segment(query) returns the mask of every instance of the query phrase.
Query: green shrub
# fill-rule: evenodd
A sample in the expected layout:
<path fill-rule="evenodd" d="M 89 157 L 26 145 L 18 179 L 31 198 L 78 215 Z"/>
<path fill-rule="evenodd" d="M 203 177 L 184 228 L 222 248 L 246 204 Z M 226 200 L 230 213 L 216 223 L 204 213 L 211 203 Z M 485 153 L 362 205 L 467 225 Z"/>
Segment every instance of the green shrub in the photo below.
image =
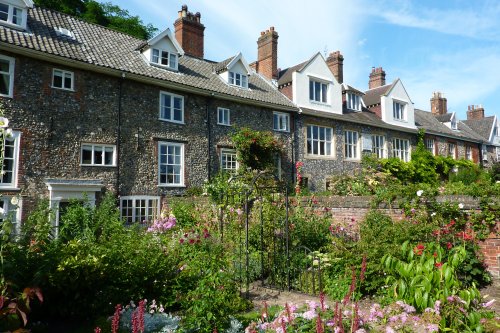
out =
<path fill-rule="evenodd" d="M 190 227 L 195 226 L 197 222 L 195 211 L 195 207 L 194 203 L 191 203 L 177 200 L 171 203 L 171 210 L 177 220 L 177 224 L 182 227 Z"/>

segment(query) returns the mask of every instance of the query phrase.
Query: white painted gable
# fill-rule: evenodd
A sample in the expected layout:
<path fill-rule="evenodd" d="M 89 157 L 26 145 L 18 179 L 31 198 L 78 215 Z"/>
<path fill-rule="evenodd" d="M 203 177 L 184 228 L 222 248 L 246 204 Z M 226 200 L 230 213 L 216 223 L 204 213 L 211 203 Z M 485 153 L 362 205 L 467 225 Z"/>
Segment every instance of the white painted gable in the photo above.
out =
<path fill-rule="evenodd" d="M 322 111 L 334 113 L 338 114 L 342 114 L 342 93 L 341 86 L 337 81 L 320 53 L 318 53 L 305 64 L 303 68 L 297 71 L 292 74 L 293 86 L 293 98 L 297 106 Z M 327 103 L 324 103 L 310 100 L 309 91 L 309 84 L 310 80 L 328 84 L 327 99 Z"/>
<path fill-rule="evenodd" d="M 409 96 L 400 79 L 397 79 L 393 84 L 391 89 L 386 94 L 381 96 L 381 111 L 382 119 L 384 122 L 398 126 L 410 128 L 416 128 L 415 124 L 414 113 L 414 106 Z M 405 119 L 402 120 L 394 119 L 393 112 L 394 102 L 398 102 L 405 105 Z"/>
<path fill-rule="evenodd" d="M 168 28 L 162 32 L 148 41 L 148 47 L 144 49 L 142 53 L 149 62 L 153 61 L 152 60 L 152 49 L 156 49 L 167 52 L 172 53 L 177 55 L 177 59 L 185 53 L 169 29 Z"/>
<path fill-rule="evenodd" d="M 241 52 L 229 62 L 224 70 L 220 72 L 220 76 L 225 82 L 229 84 L 229 72 L 233 72 L 241 75 L 245 75 L 247 78 L 247 85 L 248 83 L 248 77 L 251 75 L 252 71 Z M 244 86 L 243 88 L 248 88 L 248 86 Z"/>

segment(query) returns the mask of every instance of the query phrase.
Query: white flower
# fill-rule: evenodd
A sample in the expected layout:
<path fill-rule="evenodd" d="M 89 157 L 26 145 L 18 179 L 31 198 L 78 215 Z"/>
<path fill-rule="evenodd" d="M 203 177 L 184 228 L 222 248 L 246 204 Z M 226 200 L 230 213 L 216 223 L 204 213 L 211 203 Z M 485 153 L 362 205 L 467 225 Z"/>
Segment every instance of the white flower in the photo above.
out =
<path fill-rule="evenodd" d="M 431 212 L 431 217 L 433 217 L 437 214 L 434 212 L 432 214 Z"/>
<path fill-rule="evenodd" d="M 463 209 L 464 207 L 465 206 L 461 203 L 459 203 L 458 206 L 459 209 Z"/>
<path fill-rule="evenodd" d="M 0 117 L 0 128 L 4 128 L 8 127 L 9 123 L 9 120 L 8 119 L 4 117 Z"/>
<path fill-rule="evenodd" d="M 17 196 L 15 196 L 11 198 L 11 204 L 17 206 L 19 202 L 19 200 Z"/>
<path fill-rule="evenodd" d="M 0 215 L 3 215 L 4 213 L 4 209 L 2 208 L 0 208 Z"/>
<path fill-rule="evenodd" d="M 419 198 L 423 193 L 425 191 L 421 190 L 418 190 L 416 193 Z"/>
<path fill-rule="evenodd" d="M 5 131 L 5 136 L 8 138 L 12 137 L 13 132 L 11 128 L 7 128 Z"/>

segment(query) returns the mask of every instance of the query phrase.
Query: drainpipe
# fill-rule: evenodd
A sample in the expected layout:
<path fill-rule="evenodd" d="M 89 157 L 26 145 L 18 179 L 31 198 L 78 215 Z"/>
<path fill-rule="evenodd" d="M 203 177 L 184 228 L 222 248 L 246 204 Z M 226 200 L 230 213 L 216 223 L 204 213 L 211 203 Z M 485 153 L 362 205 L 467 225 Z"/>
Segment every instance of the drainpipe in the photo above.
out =
<path fill-rule="evenodd" d="M 292 133 L 291 150 L 291 160 L 292 164 L 291 173 L 292 171 L 291 178 L 292 182 L 295 182 L 295 178 L 296 172 L 295 167 L 296 163 L 295 159 L 296 153 L 295 155 L 295 150 L 298 145 L 295 141 L 297 137 L 296 132 L 298 127 L 297 124 L 297 116 L 295 113 L 291 113 L 292 119 L 293 129 Z"/>
<path fill-rule="evenodd" d="M 206 106 L 205 107 L 206 117 L 205 121 L 207 128 L 207 146 L 208 144 L 207 151 L 208 155 L 207 166 L 207 173 L 208 181 L 212 180 L 211 179 L 211 124 L 210 111 L 210 107 L 209 107 L 213 99 L 214 93 L 210 94 L 212 96 L 207 98 Z"/>
<path fill-rule="evenodd" d="M 126 76 L 124 72 L 122 72 L 121 77 L 119 83 L 119 95 L 118 99 L 117 122 L 117 131 L 116 148 L 117 152 L 116 157 L 116 190 L 115 190 L 117 198 L 119 198 L 120 194 L 120 158 L 121 136 L 121 119 L 122 107 L 123 85 Z"/>

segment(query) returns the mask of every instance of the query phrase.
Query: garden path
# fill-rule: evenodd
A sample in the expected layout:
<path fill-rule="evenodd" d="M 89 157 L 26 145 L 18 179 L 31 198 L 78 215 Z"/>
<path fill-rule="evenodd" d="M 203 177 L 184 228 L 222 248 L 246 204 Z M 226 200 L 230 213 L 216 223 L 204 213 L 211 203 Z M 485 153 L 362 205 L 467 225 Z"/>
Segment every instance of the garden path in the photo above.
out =
<path fill-rule="evenodd" d="M 259 282 L 255 282 L 250 285 L 249 292 L 250 299 L 252 302 L 255 308 L 260 308 L 263 306 L 263 302 L 266 301 L 268 305 L 277 305 L 284 306 L 286 302 L 298 305 L 304 304 L 306 300 L 309 300 L 319 302 L 319 297 L 296 292 L 281 291 L 279 290 L 261 287 Z M 500 316 L 500 279 L 497 278 L 493 280 L 491 285 L 481 289 L 481 293 L 483 296 L 485 302 L 495 299 L 495 301 L 490 308 L 496 312 L 497 316 Z M 359 302 L 359 309 L 364 312 L 369 310 L 374 301 L 366 298 Z M 331 305 L 335 303 L 327 298 L 326 302 Z"/>

